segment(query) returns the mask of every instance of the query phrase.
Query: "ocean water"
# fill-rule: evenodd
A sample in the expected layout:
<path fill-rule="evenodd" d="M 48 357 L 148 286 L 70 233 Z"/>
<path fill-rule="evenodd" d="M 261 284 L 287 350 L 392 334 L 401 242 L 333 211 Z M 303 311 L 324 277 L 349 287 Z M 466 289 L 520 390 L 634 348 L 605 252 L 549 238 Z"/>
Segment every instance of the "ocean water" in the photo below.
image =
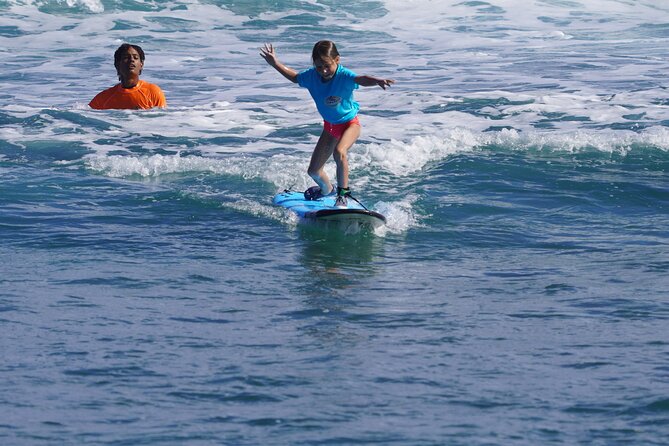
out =
<path fill-rule="evenodd" d="M 395 444 L 400 445 L 661 445 L 669 436 L 669 3 L 658 0 L 403 0 L 332 1 L 328 0 L 231 1 L 203 0 L 0 0 L 0 444 L 7 445 Z M 353 234 L 304 225 L 270 202 L 282 188 L 308 188 L 307 166 L 321 123 L 307 92 L 286 81 L 262 61 L 258 48 L 272 41 L 282 61 L 295 69 L 308 68 L 312 43 L 325 38 L 337 42 L 344 65 L 358 72 L 397 80 L 391 89 L 358 89 L 363 135 L 350 153 L 351 184 L 357 196 L 389 219 L 383 230 Z M 147 55 L 142 78 L 162 86 L 170 106 L 163 111 L 93 111 L 86 106 L 95 93 L 116 83 L 112 52 L 124 41 L 142 45 Z"/>

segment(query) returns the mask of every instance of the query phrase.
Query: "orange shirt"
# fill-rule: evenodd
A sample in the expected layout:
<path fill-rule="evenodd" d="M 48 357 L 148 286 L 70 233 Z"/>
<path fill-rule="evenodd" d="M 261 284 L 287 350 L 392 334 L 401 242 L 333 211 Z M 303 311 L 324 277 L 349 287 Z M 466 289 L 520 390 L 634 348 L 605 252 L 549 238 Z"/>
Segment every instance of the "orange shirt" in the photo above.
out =
<path fill-rule="evenodd" d="M 120 83 L 97 94 L 89 104 L 91 108 L 100 110 L 107 109 L 148 109 L 154 107 L 166 107 L 166 100 L 161 88 L 154 84 L 140 80 L 135 87 L 128 89 L 123 88 Z"/>

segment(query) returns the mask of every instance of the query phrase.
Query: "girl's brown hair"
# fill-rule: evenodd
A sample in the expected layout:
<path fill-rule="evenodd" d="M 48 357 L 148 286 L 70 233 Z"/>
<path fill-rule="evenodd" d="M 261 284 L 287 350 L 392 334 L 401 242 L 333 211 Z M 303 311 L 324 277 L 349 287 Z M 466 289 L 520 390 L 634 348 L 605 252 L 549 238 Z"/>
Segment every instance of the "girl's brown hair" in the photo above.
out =
<path fill-rule="evenodd" d="M 312 60 L 315 64 L 317 60 L 322 60 L 325 58 L 334 59 L 339 56 L 338 51 L 334 42 L 327 40 L 321 40 L 314 45 L 312 52 Z"/>

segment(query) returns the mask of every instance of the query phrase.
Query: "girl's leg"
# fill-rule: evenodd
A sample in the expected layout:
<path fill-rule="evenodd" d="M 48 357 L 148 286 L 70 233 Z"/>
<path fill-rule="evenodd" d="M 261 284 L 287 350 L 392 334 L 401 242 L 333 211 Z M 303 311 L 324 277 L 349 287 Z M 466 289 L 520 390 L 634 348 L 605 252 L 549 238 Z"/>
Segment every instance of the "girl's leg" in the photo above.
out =
<path fill-rule="evenodd" d="M 349 126 L 344 132 L 341 138 L 334 149 L 333 156 L 337 166 L 337 183 L 339 187 L 348 188 L 348 177 L 349 171 L 347 155 L 348 151 L 359 137 L 361 133 L 361 129 L 360 125 L 354 125 Z"/>
<path fill-rule="evenodd" d="M 313 152 L 308 170 L 308 173 L 313 180 L 318 184 L 323 194 L 328 194 L 332 189 L 332 185 L 328 176 L 325 172 L 323 168 L 326 162 L 332 155 L 338 140 L 324 130 L 321 135 Z"/>

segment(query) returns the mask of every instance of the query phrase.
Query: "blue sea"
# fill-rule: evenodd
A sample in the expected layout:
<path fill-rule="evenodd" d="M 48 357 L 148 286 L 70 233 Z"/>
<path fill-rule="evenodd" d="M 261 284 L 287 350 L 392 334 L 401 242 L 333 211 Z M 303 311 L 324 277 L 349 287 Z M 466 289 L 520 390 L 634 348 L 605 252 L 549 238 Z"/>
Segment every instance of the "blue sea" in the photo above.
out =
<path fill-rule="evenodd" d="M 669 3 L 663 0 L 358 0 L 3 0 L 0 5 L 0 445 L 667 445 L 669 433 Z M 336 41 L 343 65 L 357 72 L 396 80 L 391 89 L 362 88 L 356 92 L 364 132 L 349 154 L 351 187 L 359 200 L 388 219 L 380 230 L 354 232 L 305 224 L 270 201 L 283 188 L 305 189 L 313 184 L 305 170 L 322 125 L 308 92 L 285 80 L 259 56 L 264 42 L 274 43 L 281 61 L 298 71 L 309 67 L 312 44 L 324 38 Z M 138 44 L 147 52 L 142 79 L 158 84 L 166 94 L 169 108 L 140 111 L 93 111 L 86 105 L 96 93 L 117 83 L 112 53 L 123 42 Z"/>

